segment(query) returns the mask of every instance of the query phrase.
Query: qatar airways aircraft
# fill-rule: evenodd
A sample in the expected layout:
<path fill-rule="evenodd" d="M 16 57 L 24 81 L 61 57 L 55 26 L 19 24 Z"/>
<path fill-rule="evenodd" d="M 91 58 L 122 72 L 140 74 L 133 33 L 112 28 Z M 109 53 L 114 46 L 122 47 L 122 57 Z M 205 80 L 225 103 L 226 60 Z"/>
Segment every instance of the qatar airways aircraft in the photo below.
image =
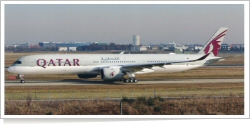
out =
<path fill-rule="evenodd" d="M 164 73 L 179 72 L 196 68 L 219 61 L 224 60 L 220 57 L 217 57 L 222 42 L 224 38 L 228 28 L 223 27 L 218 29 L 217 31 L 205 45 L 198 54 L 56 54 L 38 55 L 34 55 L 22 57 L 16 61 L 15 61 L 13 65 L 8 68 L 8 71 L 12 73 L 18 74 L 21 83 L 25 82 L 24 78 L 24 74 L 77 74 L 79 78 L 93 78 L 98 76 L 96 75 L 101 75 L 102 80 L 107 81 L 118 81 L 122 80 L 125 82 L 139 82 L 135 77 L 136 74 L 153 73 Z M 130 78 L 128 79 L 123 78 L 126 74 Z"/>

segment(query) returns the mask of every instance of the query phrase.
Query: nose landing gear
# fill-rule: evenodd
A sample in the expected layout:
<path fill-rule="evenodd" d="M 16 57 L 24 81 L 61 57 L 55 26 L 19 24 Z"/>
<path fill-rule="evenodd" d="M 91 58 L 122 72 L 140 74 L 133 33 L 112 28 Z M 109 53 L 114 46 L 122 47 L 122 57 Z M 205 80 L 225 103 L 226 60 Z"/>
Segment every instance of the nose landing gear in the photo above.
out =
<path fill-rule="evenodd" d="M 25 83 L 25 80 L 21 79 L 23 80 L 20 80 L 20 83 Z"/>
<path fill-rule="evenodd" d="M 17 78 L 21 79 L 20 80 L 20 83 L 25 83 L 24 75 L 20 74 L 18 74 Z"/>

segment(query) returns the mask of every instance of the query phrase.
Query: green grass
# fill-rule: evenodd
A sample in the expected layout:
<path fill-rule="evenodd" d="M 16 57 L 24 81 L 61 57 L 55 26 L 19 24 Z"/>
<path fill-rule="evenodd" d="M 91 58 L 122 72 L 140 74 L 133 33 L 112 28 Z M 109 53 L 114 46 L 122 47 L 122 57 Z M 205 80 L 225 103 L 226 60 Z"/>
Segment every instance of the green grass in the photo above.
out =
<path fill-rule="evenodd" d="M 55 86 L 37 86 L 15 87 L 5 87 L 5 100 L 25 100 L 29 94 L 33 100 L 40 100 L 61 99 L 88 99 L 117 98 L 121 98 L 125 96 L 130 98 L 141 97 L 139 96 L 149 97 L 153 97 L 158 95 L 164 97 L 191 97 L 214 96 L 230 96 L 228 95 L 243 96 L 244 94 L 244 83 L 229 83 L 207 84 L 170 84 L 148 85 L 103 85 L 97 86 L 93 85 L 85 86 L 61 86 L 63 87 Z"/>

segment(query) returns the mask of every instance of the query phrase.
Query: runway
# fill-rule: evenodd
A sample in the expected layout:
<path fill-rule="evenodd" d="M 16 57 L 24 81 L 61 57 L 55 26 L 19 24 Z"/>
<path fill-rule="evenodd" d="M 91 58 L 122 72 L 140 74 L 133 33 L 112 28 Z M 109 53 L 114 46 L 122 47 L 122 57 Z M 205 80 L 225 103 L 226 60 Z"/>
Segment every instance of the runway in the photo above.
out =
<path fill-rule="evenodd" d="M 124 85 L 129 84 L 137 85 L 150 84 L 182 84 L 201 83 L 244 83 L 244 79 L 172 79 L 168 80 L 152 81 L 140 81 L 137 83 L 125 83 L 121 81 L 113 82 L 109 82 L 98 80 L 90 80 L 72 79 L 67 79 L 69 80 L 64 80 L 54 81 L 50 80 L 46 81 L 47 80 L 41 81 L 27 81 L 24 83 L 20 83 L 20 81 L 19 80 L 11 81 L 5 81 L 5 86 L 56 86 L 54 85 L 62 86 L 81 85 L 108 85 L 115 84 L 113 85 L 120 84 Z"/>

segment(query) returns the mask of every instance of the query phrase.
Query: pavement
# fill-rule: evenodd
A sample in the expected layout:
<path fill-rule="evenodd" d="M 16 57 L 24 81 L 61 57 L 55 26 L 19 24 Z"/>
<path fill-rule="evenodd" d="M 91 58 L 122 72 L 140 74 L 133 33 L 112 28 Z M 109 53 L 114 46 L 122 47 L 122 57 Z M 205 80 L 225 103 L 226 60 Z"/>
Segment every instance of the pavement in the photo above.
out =
<path fill-rule="evenodd" d="M 57 80 L 59 81 L 53 80 L 45 80 L 41 81 L 41 80 L 34 81 L 30 81 L 28 80 L 24 83 L 20 83 L 20 81 L 19 80 L 11 81 L 5 81 L 5 86 L 52 86 L 56 85 L 60 86 L 81 85 L 101 85 L 120 84 L 132 84 L 136 85 L 149 84 L 182 84 L 201 83 L 244 83 L 244 79 L 175 79 L 152 81 L 139 81 L 136 83 L 125 83 L 121 81 L 111 82 L 104 81 L 98 80 L 91 80 L 73 79 L 67 79 L 65 80 Z"/>

